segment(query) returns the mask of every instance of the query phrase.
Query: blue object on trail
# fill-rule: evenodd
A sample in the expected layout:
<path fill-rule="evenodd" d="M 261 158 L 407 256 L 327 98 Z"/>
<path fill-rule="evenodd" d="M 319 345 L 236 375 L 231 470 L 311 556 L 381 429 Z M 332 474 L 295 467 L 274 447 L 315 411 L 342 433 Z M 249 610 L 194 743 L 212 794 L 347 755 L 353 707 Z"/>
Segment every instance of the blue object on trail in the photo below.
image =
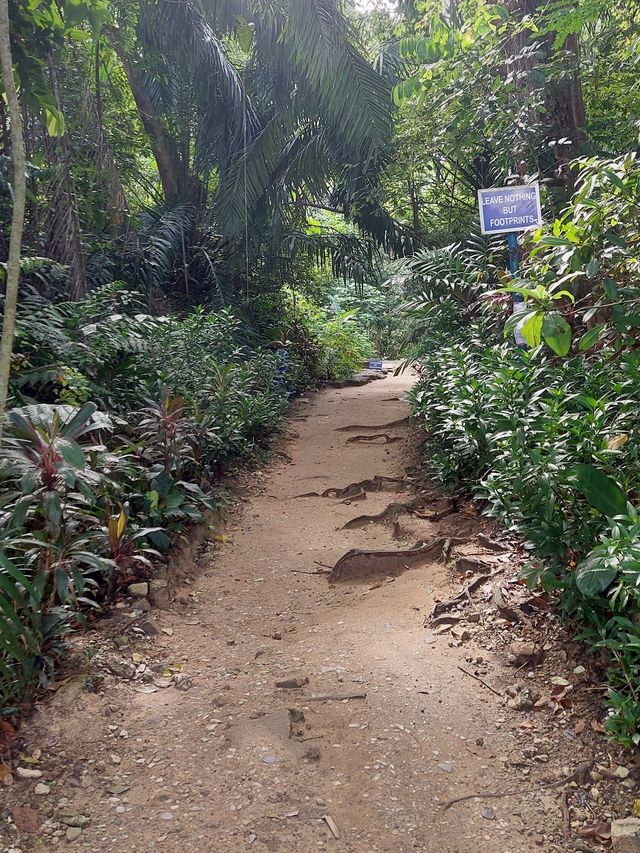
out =
<path fill-rule="evenodd" d="M 380 360 L 374 360 L 370 359 L 367 363 L 368 369 L 375 370 L 383 370 L 383 362 Z"/>

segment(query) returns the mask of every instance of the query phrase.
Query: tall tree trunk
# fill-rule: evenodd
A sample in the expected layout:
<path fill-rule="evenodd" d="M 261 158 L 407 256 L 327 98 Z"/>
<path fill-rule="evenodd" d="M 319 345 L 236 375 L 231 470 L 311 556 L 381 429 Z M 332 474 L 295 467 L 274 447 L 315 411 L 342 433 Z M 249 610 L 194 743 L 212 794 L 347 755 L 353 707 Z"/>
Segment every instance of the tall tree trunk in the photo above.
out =
<path fill-rule="evenodd" d="M 82 240 L 71 168 L 71 153 L 68 138 L 65 134 L 60 137 L 45 136 L 45 148 L 49 162 L 54 171 L 54 175 L 50 188 L 50 196 L 45 225 L 46 237 L 45 251 L 51 257 L 68 268 L 69 296 L 76 301 L 86 293 L 86 260 Z M 50 81 L 56 107 L 62 112 L 63 105 L 59 89 L 57 71 L 53 56 L 49 53 L 48 62 Z"/>
<path fill-rule="evenodd" d="M 149 139 L 152 151 L 158 170 L 167 206 L 172 207 L 184 200 L 181 184 L 182 162 L 175 142 L 160 116 L 156 115 L 152 104 L 146 93 L 132 61 L 116 40 L 112 38 L 112 45 L 122 64 L 145 131 Z"/>
<path fill-rule="evenodd" d="M 417 238 L 421 238 L 420 207 L 415 179 L 413 176 L 408 179 L 408 190 L 412 213 L 412 230 Z"/>
<path fill-rule="evenodd" d="M 569 162 L 579 156 L 587 139 L 584 102 L 579 74 L 579 42 L 577 34 L 571 34 L 565 42 L 565 54 L 570 63 L 570 68 L 564 69 L 560 80 L 547 80 L 544 91 L 545 113 L 535 115 L 532 109 L 531 120 L 541 122 L 545 130 L 546 142 L 551 145 L 558 182 L 572 188 L 575 177 L 569 167 Z M 522 30 L 515 33 L 507 45 L 507 56 L 516 81 L 516 89 L 524 99 L 536 90 L 537 84 L 533 82 L 531 73 L 540 62 L 530 53 L 522 53 L 530 40 L 529 31 Z M 507 7 L 514 21 L 519 21 L 526 16 L 534 16 L 543 10 L 543 0 L 508 0 Z M 555 34 L 551 33 L 540 39 L 540 46 L 547 60 L 552 58 Z M 516 152 L 516 161 L 526 156 L 526 152 Z M 522 171 L 520 162 L 516 162 L 516 171 Z"/>
<path fill-rule="evenodd" d="M 584 145 L 587 141 L 585 109 L 581 82 L 579 74 L 579 42 L 577 34 L 570 34 L 565 43 L 564 49 L 571 66 L 560 80 L 547 86 L 546 95 L 547 112 L 549 117 L 549 141 L 553 143 L 554 155 L 560 177 L 569 186 L 573 186 L 575 176 L 568 164 L 582 153 Z"/>
<path fill-rule="evenodd" d="M 9 112 L 13 167 L 13 204 L 9 251 L 7 265 L 5 301 L 0 348 L 0 444 L 2 438 L 8 395 L 8 387 L 13 347 L 20 271 L 21 246 L 25 212 L 26 184 L 25 172 L 26 168 L 24 140 L 22 128 L 21 110 L 13 75 L 13 65 L 11 51 L 8 0 L 0 0 L 0 62 Z"/>
<path fill-rule="evenodd" d="M 123 231 L 128 210 L 128 203 L 113 154 L 111 147 L 105 135 L 102 120 L 99 98 L 95 99 L 87 81 L 83 81 L 79 107 L 79 119 L 82 125 L 82 130 L 88 139 L 93 138 L 95 145 L 96 166 L 100 179 L 100 187 L 105 197 L 105 206 L 107 210 L 112 232 L 116 236 L 120 235 Z"/>

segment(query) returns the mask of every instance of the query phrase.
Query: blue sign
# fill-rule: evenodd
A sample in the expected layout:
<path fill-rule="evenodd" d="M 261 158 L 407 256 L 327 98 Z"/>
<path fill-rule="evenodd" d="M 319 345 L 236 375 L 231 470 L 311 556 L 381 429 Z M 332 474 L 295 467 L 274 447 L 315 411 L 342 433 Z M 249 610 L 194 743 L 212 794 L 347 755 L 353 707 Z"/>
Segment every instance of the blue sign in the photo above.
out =
<path fill-rule="evenodd" d="M 511 232 L 524 231 L 539 227 L 542 223 L 539 189 L 539 184 L 483 189 L 478 190 L 478 196 L 480 212 L 481 230 L 483 234 L 499 234 Z"/>
<path fill-rule="evenodd" d="M 379 360 L 369 360 L 368 363 L 368 368 L 374 370 L 382 370 L 383 368 L 383 362 Z"/>

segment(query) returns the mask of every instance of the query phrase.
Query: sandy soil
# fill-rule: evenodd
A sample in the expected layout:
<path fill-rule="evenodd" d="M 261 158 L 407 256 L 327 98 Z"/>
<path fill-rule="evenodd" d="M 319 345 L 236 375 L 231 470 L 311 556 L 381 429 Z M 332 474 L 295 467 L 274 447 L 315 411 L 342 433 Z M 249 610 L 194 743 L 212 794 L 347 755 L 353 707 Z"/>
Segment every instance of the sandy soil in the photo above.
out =
<path fill-rule="evenodd" d="M 447 597 L 461 585 L 440 562 L 409 570 L 393 581 L 330 584 L 320 572 L 351 548 L 399 548 L 436 533 L 480 529 L 477 519 L 454 516 L 438 524 L 401 517 L 399 530 L 388 523 L 341 530 L 353 516 L 381 511 L 392 501 L 410 499 L 410 494 L 370 493 L 366 500 L 346 504 L 337 499 L 295 496 L 381 475 L 400 476 L 411 461 L 410 425 L 400 423 L 387 431 L 404 439 L 390 444 L 347 442 L 352 433 L 336 430 L 351 424 L 382 424 L 404 417 L 409 407 L 400 399 L 412 380 L 392 377 L 358 388 L 322 391 L 294 405 L 289 438 L 268 471 L 254 474 L 247 498 L 230 516 L 227 541 L 206 552 L 204 568 L 183 580 L 173 607 L 153 613 L 160 632 L 151 640 L 138 633 L 117 655 L 153 676 L 153 681 L 109 677 L 91 693 L 71 678 L 23 729 L 28 748 L 43 750 L 39 762 L 49 793 L 33 796 L 34 780 L 17 781 L 6 796 L 39 809 L 40 832 L 17 834 L 5 826 L 6 849 L 51 850 L 73 846 L 78 850 L 207 852 L 268 851 L 307 853 L 313 851 L 462 853 L 579 849 L 560 845 L 558 790 L 537 790 L 549 777 L 549 766 L 535 763 L 525 779 L 510 759 L 522 748 L 522 715 L 462 671 L 483 656 L 489 682 L 502 687 L 514 679 L 483 634 L 457 643 L 422 626 L 436 599 Z M 443 810 L 448 799 L 472 792 L 497 792 L 523 790 L 523 797 L 472 799 Z M 301 688 L 276 688 L 276 682 L 293 677 L 309 679 Z M 85 642 L 99 650 L 106 641 L 102 629 L 89 634 Z M 68 823 L 88 823 L 75 840 L 67 841 Z M 119 625 L 132 621 L 123 609 Z M 339 699 L 346 694 L 363 694 L 363 698 Z"/>

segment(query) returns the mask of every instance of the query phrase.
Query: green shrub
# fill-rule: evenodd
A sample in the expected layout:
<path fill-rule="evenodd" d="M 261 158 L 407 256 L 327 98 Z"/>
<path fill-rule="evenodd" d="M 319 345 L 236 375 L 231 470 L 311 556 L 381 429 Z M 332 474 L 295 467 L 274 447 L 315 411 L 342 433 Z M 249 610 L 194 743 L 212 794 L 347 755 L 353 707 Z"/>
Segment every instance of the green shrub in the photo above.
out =
<path fill-rule="evenodd" d="M 306 299 L 287 296 L 290 314 L 285 316 L 291 351 L 286 361 L 272 347 L 249 349 L 247 341 L 256 339 L 228 309 L 213 314 L 200 308 L 183 317 L 157 317 L 144 312 L 142 297 L 118 282 L 96 289 L 80 302 L 52 304 L 32 293 L 21 304 L 11 389 L 15 407 L 9 412 L 0 466 L 0 556 L 0 608 L 1 614 L 0 709 L 19 699 L 35 677 L 53 669 L 52 643 L 76 624 L 83 608 L 101 603 L 121 585 L 148 575 L 184 525 L 199 522 L 217 504 L 211 488 L 222 472 L 265 447 L 283 417 L 291 391 L 324 378 L 347 376 L 360 368 L 369 344 L 354 328 L 351 314 L 328 316 Z"/>

